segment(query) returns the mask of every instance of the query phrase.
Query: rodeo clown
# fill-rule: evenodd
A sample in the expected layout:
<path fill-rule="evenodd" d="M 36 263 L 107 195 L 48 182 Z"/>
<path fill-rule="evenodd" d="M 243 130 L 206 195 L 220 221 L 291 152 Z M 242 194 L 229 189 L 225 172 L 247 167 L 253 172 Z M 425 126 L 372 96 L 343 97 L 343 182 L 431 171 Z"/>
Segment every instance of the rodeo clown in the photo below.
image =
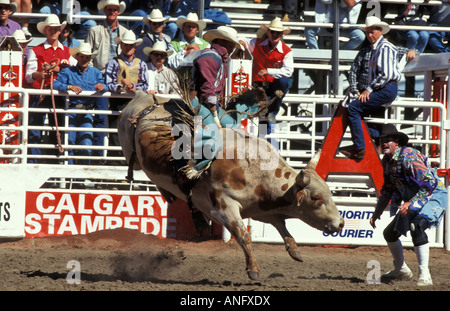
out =
<path fill-rule="evenodd" d="M 384 180 L 384 184 L 373 215 L 370 220 L 370 224 L 375 228 L 375 223 L 391 200 L 390 209 L 392 215 L 396 214 L 393 220 L 384 230 L 383 234 L 394 260 L 394 269 L 381 277 L 382 281 L 387 281 L 395 279 L 412 279 L 412 272 L 404 260 L 402 243 L 398 238 L 410 231 L 419 267 L 418 286 L 427 286 L 432 285 L 432 279 L 428 268 L 429 258 L 429 249 L 428 238 L 425 230 L 438 225 L 445 211 L 447 204 L 447 191 L 443 183 L 436 174 L 436 170 L 431 168 L 427 157 L 414 148 L 406 147 L 409 138 L 406 134 L 397 131 L 394 125 L 388 124 L 382 128 L 380 136 L 380 146 L 384 156 L 382 160 Z"/>

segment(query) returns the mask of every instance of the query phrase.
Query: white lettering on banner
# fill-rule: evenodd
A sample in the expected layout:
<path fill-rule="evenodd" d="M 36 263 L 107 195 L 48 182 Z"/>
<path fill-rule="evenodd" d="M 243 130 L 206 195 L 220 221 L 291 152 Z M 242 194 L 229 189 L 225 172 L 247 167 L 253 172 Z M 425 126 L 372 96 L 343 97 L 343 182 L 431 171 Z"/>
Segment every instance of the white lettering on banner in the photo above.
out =
<path fill-rule="evenodd" d="M 32 192 L 27 192 L 27 205 L 25 219 L 25 232 L 28 237 L 55 235 L 69 235 L 84 234 L 105 229 L 126 228 L 138 230 L 143 233 L 156 235 L 162 238 L 166 238 L 167 222 L 167 204 L 160 194 L 156 193 L 151 195 L 115 195 L 86 193 Z"/>

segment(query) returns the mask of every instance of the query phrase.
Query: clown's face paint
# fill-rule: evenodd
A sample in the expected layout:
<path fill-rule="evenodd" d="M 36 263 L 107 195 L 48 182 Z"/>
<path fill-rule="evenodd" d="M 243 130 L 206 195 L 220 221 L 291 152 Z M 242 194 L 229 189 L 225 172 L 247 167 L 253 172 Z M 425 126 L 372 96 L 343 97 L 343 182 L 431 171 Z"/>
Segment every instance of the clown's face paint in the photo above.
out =
<path fill-rule="evenodd" d="M 383 137 L 380 139 L 381 149 L 382 153 L 384 154 L 392 157 L 395 151 L 398 147 L 398 139 L 388 136 L 387 137 Z"/>

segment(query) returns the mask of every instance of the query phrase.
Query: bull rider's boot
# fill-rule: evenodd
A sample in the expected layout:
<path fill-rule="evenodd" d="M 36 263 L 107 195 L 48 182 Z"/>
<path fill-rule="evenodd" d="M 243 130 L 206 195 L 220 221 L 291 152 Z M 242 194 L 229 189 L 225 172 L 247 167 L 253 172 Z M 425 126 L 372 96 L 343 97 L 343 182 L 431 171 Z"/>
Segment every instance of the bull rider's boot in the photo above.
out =
<path fill-rule="evenodd" d="M 401 241 L 397 240 L 396 242 L 388 242 L 387 244 L 390 251 L 394 259 L 394 269 L 383 275 L 382 275 L 381 279 L 387 281 L 396 279 L 405 280 L 411 279 L 413 275 L 411 271 L 407 265 L 404 259 L 403 251 L 403 247 Z"/>
<path fill-rule="evenodd" d="M 417 246 L 414 247 L 414 251 L 415 251 L 419 266 L 419 276 L 417 284 L 419 286 L 429 286 L 433 285 L 432 279 L 430 274 L 428 265 L 429 261 L 429 245 L 428 243 L 423 245 Z"/>

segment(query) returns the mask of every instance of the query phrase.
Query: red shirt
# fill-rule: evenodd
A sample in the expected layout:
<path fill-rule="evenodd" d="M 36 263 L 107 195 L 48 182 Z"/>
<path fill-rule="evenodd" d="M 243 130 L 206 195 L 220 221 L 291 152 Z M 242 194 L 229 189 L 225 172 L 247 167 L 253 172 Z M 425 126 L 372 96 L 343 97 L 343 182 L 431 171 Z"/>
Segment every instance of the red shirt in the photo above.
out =
<path fill-rule="evenodd" d="M 258 72 L 263 69 L 272 68 L 279 68 L 282 64 L 285 57 L 291 50 L 285 43 L 281 42 L 283 52 L 281 53 L 276 47 L 270 50 L 269 44 L 261 45 L 261 43 L 268 39 L 258 38 L 256 41 L 253 53 L 253 76 L 252 81 L 260 81 L 273 82 L 274 78 L 272 76 L 266 75 L 261 78 L 258 76 Z"/>
<path fill-rule="evenodd" d="M 38 64 L 37 70 L 43 70 L 42 63 L 50 63 L 54 60 L 59 60 L 59 65 L 69 65 L 69 61 L 70 55 L 69 48 L 63 45 L 61 45 L 55 49 L 52 47 L 45 49 L 44 44 L 43 43 L 33 48 L 33 50 L 37 58 L 37 66 Z M 42 79 L 38 79 L 32 83 L 33 88 L 40 88 Z M 50 85 L 50 79 L 49 77 L 45 83 L 44 88 Z M 57 75 L 55 72 L 53 75 L 53 81 L 56 79 Z"/>

